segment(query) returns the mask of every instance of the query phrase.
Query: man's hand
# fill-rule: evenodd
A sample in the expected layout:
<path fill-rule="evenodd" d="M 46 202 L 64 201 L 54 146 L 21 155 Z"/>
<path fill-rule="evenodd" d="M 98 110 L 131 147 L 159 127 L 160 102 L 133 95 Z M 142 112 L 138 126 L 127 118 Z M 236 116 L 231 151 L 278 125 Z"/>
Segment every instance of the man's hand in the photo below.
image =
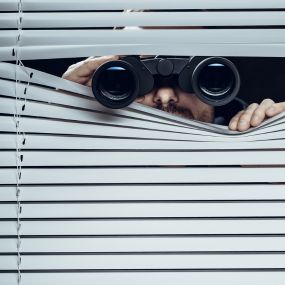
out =
<path fill-rule="evenodd" d="M 119 56 L 104 56 L 100 57 L 90 57 L 83 61 L 81 61 L 75 64 L 71 65 L 63 75 L 62 77 L 65 79 L 81 84 L 91 87 L 91 81 L 93 74 L 98 67 L 104 63 L 114 60 L 119 60 Z"/>
<path fill-rule="evenodd" d="M 268 118 L 272 117 L 279 114 L 285 110 L 285 102 L 277 103 L 270 99 L 265 99 L 260 104 L 254 103 L 250 105 L 245 109 L 236 114 L 231 120 L 229 124 L 229 129 L 239 131 L 246 131 L 251 127 L 255 127 L 259 125 Z"/>

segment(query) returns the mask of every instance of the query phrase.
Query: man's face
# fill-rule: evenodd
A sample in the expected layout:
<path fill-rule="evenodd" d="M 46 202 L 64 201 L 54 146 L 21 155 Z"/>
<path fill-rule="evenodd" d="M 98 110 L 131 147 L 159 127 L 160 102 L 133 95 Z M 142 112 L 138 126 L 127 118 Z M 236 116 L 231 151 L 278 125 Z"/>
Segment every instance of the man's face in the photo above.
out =
<path fill-rule="evenodd" d="M 183 91 L 177 87 L 172 87 L 168 86 L 166 87 L 159 87 L 153 90 L 149 93 L 144 96 L 137 99 L 136 102 L 174 114 L 188 119 L 192 119 L 204 122 L 212 123 L 214 119 L 214 107 L 208 105 L 203 102 L 193 93 L 188 93 Z M 171 26 L 167 27 L 161 27 L 161 28 L 166 29 L 188 29 L 203 28 L 201 27 L 176 27 Z M 147 27 L 139 27 L 139 29 L 161 29 L 158 27 Z M 145 56 L 141 56 L 142 59 Z"/>
<path fill-rule="evenodd" d="M 214 108 L 208 105 L 203 102 L 193 93 L 187 93 L 183 91 L 177 87 L 171 87 L 167 86 L 165 87 L 160 87 L 155 89 L 150 93 L 146 94 L 145 96 L 141 97 L 136 100 L 139 103 L 168 112 L 175 115 L 181 116 L 188 119 L 192 119 L 205 122 L 212 123 L 214 118 Z"/>

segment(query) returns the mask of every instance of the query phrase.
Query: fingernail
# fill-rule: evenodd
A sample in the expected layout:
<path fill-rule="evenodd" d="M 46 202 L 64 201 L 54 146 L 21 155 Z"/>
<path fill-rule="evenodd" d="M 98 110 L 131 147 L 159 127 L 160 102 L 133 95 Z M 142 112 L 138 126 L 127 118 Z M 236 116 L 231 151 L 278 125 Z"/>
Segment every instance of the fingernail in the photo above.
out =
<path fill-rule="evenodd" d="M 246 121 L 245 120 L 241 120 L 239 123 L 239 125 L 245 125 L 246 123 Z"/>

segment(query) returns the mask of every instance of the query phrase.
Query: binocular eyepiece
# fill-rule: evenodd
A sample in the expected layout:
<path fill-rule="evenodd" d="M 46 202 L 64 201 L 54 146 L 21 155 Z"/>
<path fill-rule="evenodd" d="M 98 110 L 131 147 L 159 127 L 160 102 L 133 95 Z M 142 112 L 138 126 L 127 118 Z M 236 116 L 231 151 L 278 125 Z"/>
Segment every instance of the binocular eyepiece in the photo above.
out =
<path fill-rule="evenodd" d="M 128 56 L 121 60 L 110 61 L 101 65 L 95 72 L 92 79 L 92 90 L 95 97 L 101 104 L 109 108 L 116 109 L 126 107 L 136 99 L 150 92 L 155 88 L 165 86 L 178 87 L 182 90 L 189 93 L 195 93 L 204 103 L 214 106 L 221 106 L 227 104 L 235 98 L 240 88 L 240 78 L 239 73 L 235 65 L 228 59 L 221 57 L 157 57 L 149 59 L 141 59 L 136 56 Z"/>

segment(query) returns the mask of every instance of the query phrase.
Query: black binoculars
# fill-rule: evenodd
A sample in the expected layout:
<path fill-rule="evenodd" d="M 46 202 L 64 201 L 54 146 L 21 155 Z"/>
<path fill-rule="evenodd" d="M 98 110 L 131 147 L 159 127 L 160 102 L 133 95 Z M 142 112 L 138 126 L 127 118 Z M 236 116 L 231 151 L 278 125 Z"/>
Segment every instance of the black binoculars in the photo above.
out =
<path fill-rule="evenodd" d="M 221 106 L 226 104 L 235 98 L 240 88 L 240 78 L 239 73 L 234 63 L 227 59 L 222 57 L 185 57 L 157 56 L 153 58 L 142 59 L 137 56 L 127 56 L 120 60 L 106 62 L 99 67 L 95 72 L 92 79 L 92 90 L 95 97 L 102 105 L 114 109 L 126 107 L 138 98 L 149 93 L 155 88 L 159 88 L 164 86 L 177 87 L 186 92 L 191 93 L 195 93 L 204 103 L 214 106 Z"/>

